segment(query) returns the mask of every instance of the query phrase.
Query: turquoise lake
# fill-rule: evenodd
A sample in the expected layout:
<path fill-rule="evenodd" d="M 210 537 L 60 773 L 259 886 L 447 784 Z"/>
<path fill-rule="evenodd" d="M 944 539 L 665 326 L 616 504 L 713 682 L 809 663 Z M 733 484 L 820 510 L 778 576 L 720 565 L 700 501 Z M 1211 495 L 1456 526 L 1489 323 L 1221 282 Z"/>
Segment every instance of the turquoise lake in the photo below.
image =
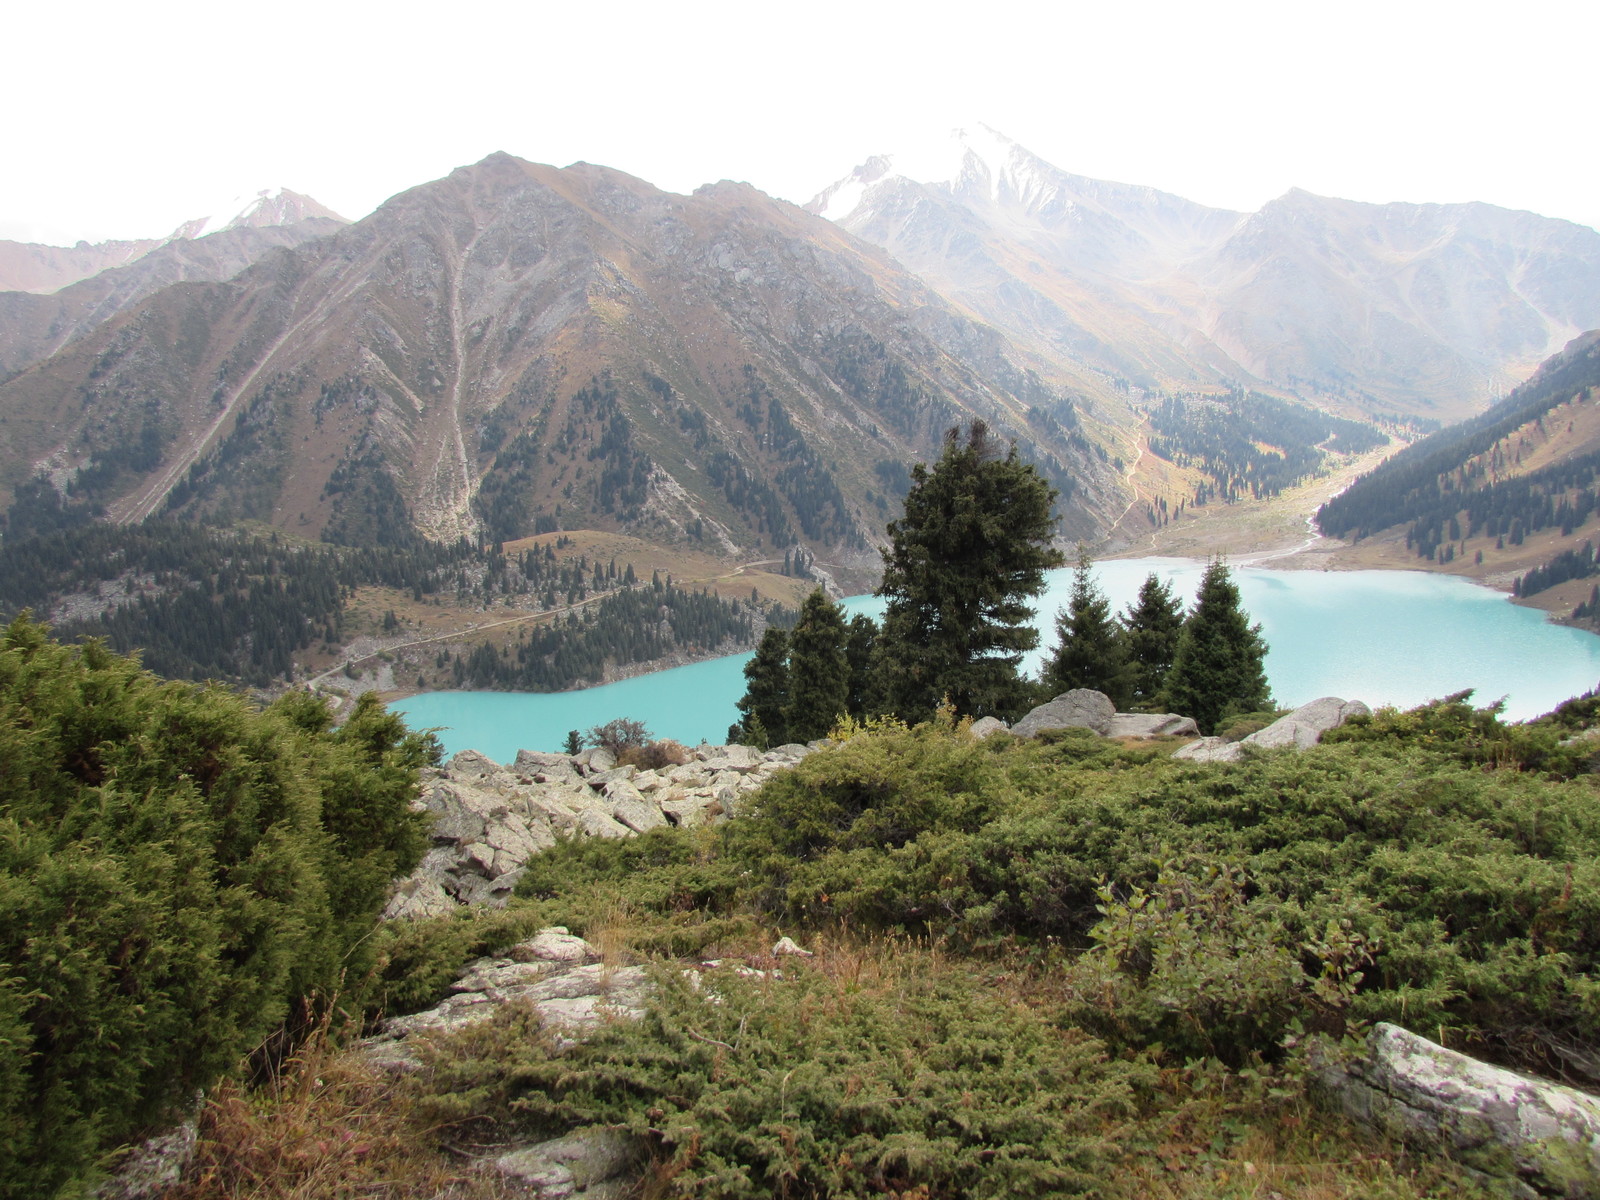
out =
<path fill-rule="evenodd" d="M 1233 570 L 1246 607 L 1270 646 L 1266 669 L 1277 703 L 1292 706 L 1326 695 L 1404 707 L 1472 687 L 1478 705 L 1505 697 L 1508 717 L 1526 720 L 1600 683 L 1600 636 L 1548 623 L 1540 612 L 1511 604 L 1505 595 L 1455 578 L 1416 572 L 1380 571 L 1333 572 L 1240 568 Z M 643 721 L 653 734 L 689 744 L 724 741 L 744 687 L 742 669 L 749 655 L 735 655 L 580 691 L 552 694 L 448 692 L 424 693 L 392 704 L 414 727 L 436 727 L 449 753 L 472 747 L 501 762 L 514 758 L 518 749 L 558 750 L 569 729 L 583 730 L 620 716 Z M 1157 572 L 1189 603 L 1205 566 L 1192 560 L 1146 558 L 1097 563 L 1095 578 L 1118 612 L 1128 608 L 1147 574 Z M 1054 643 L 1054 614 L 1068 599 L 1072 572 L 1054 571 L 1038 609 L 1044 649 Z M 878 613 L 882 605 L 869 596 L 845 601 L 850 612 Z M 1034 671 L 1046 651 L 1042 648 L 1025 665 Z"/>

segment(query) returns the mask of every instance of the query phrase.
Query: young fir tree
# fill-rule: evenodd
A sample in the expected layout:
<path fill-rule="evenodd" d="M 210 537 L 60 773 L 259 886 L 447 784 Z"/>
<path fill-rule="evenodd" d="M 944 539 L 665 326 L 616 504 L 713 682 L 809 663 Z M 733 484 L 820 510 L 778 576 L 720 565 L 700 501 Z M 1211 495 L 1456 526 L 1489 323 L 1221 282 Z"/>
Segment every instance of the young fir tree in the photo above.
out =
<path fill-rule="evenodd" d="M 882 690 L 875 669 L 874 652 L 879 634 L 877 623 L 863 614 L 857 614 L 850 619 L 846 656 L 850 673 L 849 714 L 856 717 L 861 717 L 880 711 Z"/>
<path fill-rule="evenodd" d="M 788 678 L 789 699 L 785 711 L 786 740 L 803 741 L 824 737 L 848 710 L 850 695 L 850 668 L 846 653 L 849 635 L 840 607 L 832 602 L 819 587 L 804 600 L 798 620 L 789 637 Z"/>
<path fill-rule="evenodd" d="M 1251 626 L 1241 604 L 1239 591 L 1224 563 L 1219 559 L 1210 562 L 1202 579 L 1194 609 L 1184 625 L 1163 692 L 1163 702 L 1170 711 L 1193 717 L 1204 734 L 1210 734 L 1224 716 L 1267 709 L 1272 702 L 1263 666 L 1267 647 L 1260 635 L 1260 625 Z"/>
<path fill-rule="evenodd" d="M 884 577 L 876 593 L 887 600 L 878 655 L 886 708 L 909 722 L 928 720 L 946 697 L 960 714 L 1014 719 L 1027 709 L 1033 690 L 1017 671 L 1023 654 L 1039 642 L 1028 600 L 1043 591 L 1045 570 L 1061 565 L 1064 557 L 1053 547 L 1055 490 L 1010 447 L 1003 454 L 981 421 L 974 421 L 964 440 L 958 428 L 949 431 L 938 463 L 913 467 L 902 519 L 889 524 Z"/>
<path fill-rule="evenodd" d="M 729 736 L 747 745 L 765 748 L 787 742 L 786 713 L 789 696 L 789 674 L 787 664 L 789 641 L 787 631 L 770 627 L 765 631 L 753 658 L 744 666 L 747 689 L 736 705 L 742 715 L 741 720 Z"/>
<path fill-rule="evenodd" d="M 1161 579 L 1153 573 L 1146 578 L 1136 602 L 1122 619 L 1126 652 L 1130 671 L 1130 706 L 1136 710 L 1148 710 L 1156 706 L 1174 659 L 1184 620 L 1181 602 Z"/>
<path fill-rule="evenodd" d="M 1131 678 L 1121 630 L 1109 602 L 1092 578 L 1093 561 L 1086 546 L 1080 546 L 1068 605 L 1057 613 L 1056 624 L 1059 645 L 1042 672 L 1044 681 L 1052 696 L 1080 688 L 1102 691 L 1120 709 L 1126 708 L 1131 696 Z"/>

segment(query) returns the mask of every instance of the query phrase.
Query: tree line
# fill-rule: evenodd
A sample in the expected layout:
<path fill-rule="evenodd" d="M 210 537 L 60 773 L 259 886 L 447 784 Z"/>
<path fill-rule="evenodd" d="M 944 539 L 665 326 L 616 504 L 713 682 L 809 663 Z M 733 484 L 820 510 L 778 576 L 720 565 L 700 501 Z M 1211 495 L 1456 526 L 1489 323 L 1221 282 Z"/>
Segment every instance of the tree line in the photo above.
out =
<path fill-rule="evenodd" d="M 1389 438 L 1372 426 L 1251 392 L 1237 391 L 1225 399 L 1169 396 L 1149 414 L 1152 433 L 1147 442 L 1152 453 L 1177 465 L 1196 468 L 1209 477 L 1197 487 L 1192 502 L 1197 507 L 1215 501 L 1232 503 L 1240 499 L 1272 497 L 1316 474 L 1324 460 L 1324 449 L 1342 453 L 1361 453 L 1385 444 Z"/>
<path fill-rule="evenodd" d="M 1358 539 L 1405 523 L 1419 557 L 1434 558 L 1441 543 L 1461 537 L 1450 532 L 1452 521 L 1470 537 L 1480 532 L 1516 543 L 1527 533 L 1559 525 L 1565 529 L 1581 525 L 1594 508 L 1600 454 L 1582 455 L 1518 477 L 1500 478 L 1502 472 L 1517 468 L 1528 445 L 1519 432 L 1530 426 L 1541 435 L 1548 435 L 1545 418 L 1557 407 L 1587 397 L 1600 383 L 1600 340 L 1593 340 L 1546 364 L 1535 377 L 1479 416 L 1439 431 L 1402 450 L 1323 505 L 1316 516 L 1320 529 L 1327 535 Z"/>
<path fill-rule="evenodd" d="M 860 614 L 850 619 L 818 589 L 806 600 L 792 631 L 768 630 L 745 670 L 747 686 L 730 739 L 763 746 L 821 738 L 840 719 L 892 715 L 914 724 L 947 707 L 962 716 L 1015 720 L 1033 706 L 1062 691 L 1081 687 L 1105 691 L 1120 708 L 1166 706 L 1194 718 L 1206 733 L 1231 714 L 1262 710 L 1270 705 L 1259 626 L 1250 626 L 1226 565 L 1217 560 L 1208 567 L 1194 611 L 1186 617 L 1170 591 L 1154 575 L 1146 581 L 1138 605 L 1119 623 L 1091 581 L 1088 553 L 1081 551 L 1070 605 L 1056 618 L 1060 643 L 1038 681 L 1024 677 L 1019 663 L 1039 642 L 1028 601 L 1045 589 L 1044 572 L 1064 561 L 1053 545 L 1055 492 L 1032 465 L 1020 460 L 1014 446 L 1002 453 L 980 421 L 963 435 L 952 429 L 937 464 L 914 468 L 902 518 L 889 524 L 885 574 L 877 593 L 887 601 L 882 626 Z"/>

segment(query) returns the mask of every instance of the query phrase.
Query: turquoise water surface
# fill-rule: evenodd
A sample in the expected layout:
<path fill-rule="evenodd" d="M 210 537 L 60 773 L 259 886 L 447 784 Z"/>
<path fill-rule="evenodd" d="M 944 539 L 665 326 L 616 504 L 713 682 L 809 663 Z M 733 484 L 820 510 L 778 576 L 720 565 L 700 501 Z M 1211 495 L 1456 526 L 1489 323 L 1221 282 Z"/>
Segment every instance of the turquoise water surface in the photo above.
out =
<path fill-rule="evenodd" d="M 1277 703 L 1294 706 L 1327 694 L 1404 707 L 1472 687 L 1480 704 L 1505 697 L 1508 717 L 1531 718 L 1600 683 L 1600 636 L 1548 623 L 1540 612 L 1514 605 L 1502 594 L 1448 576 L 1396 571 L 1325 572 L 1235 568 L 1244 603 L 1269 643 L 1268 675 Z M 392 704 L 415 727 L 437 727 L 449 752 L 472 747 L 501 762 L 514 758 L 518 749 L 558 750 L 568 730 L 584 730 L 619 716 L 643 721 L 653 734 L 689 744 L 724 741 L 744 686 L 742 668 L 750 655 L 735 655 L 580 691 L 550 694 L 471 692 L 424 693 Z M 1119 612 L 1128 608 L 1147 574 L 1155 571 L 1191 602 L 1206 564 L 1191 560 L 1150 558 L 1096 563 L 1095 578 Z M 1054 614 L 1068 599 L 1072 572 L 1053 571 L 1039 609 L 1044 648 L 1054 644 Z M 846 600 L 849 611 L 877 613 L 882 605 L 869 596 Z M 1026 665 L 1034 671 L 1046 651 L 1041 648 Z"/>

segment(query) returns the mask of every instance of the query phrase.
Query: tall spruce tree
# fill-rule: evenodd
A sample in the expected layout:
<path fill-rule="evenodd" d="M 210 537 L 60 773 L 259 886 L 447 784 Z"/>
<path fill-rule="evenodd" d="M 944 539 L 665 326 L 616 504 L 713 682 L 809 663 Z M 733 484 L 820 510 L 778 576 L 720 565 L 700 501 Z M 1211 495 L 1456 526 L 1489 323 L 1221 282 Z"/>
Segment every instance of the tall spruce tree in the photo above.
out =
<path fill-rule="evenodd" d="M 1175 656 L 1184 621 L 1181 601 L 1157 575 L 1152 573 L 1144 581 L 1136 602 L 1122 619 L 1124 630 L 1124 641 L 1130 673 L 1130 707 L 1147 710 L 1157 705 Z"/>
<path fill-rule="evenodd" d="M 1093 560 L 1086 546 L 1080 544 L 1068 605 L 1059 611 L 1055 622 L 1059 646 L 1043 670 L 1043 680 L 1053 696 L 1079 687 L 1099 691 L 1108 696 L 1119 710 L 1126 707 L 1131 697 L 1131 677 L 1120 625 L 1112 613 L 1110 602 L 1092 579 Z"/>
<path fill-rule="evenodd" d="M 849 712 L 851 716 L 861 717 L 880 711 L 882 690 L 875 669 L 874 652 L 880 632 L 877 623 L 864 614 L 856 614 L 850 620 L 846 656 L 850 673 Z"/>
<path fill-rule="evenodd" d="M 1211 734 L 1222 719 L 1233 714 L 1264 710 L 1272 704 L 1264 667 L 1267 646 L 1260 634 L 1260 624 L 1251 626 L 1242 607 L 1239 591 L 1222 559 L 1210 561 L 1201 583 L 1194 609 L 1184 625 L 1163 692 L 1164 703 L 1171 711 L 1193 717 L 1203 734 Z"/>
<path fill-rule="evenodd" d="M 788 686 L 789 699 L 785 710 L 786 740 L 808 741 L 825 736 L 849 709 L 851 672 L 847 656 L 849 634 L 840 607 L 828 599 L 821 587 L 816 589 L 804 600 L 797 623 L 789 635 Z"/>
<path fill-rule="evenodd" d="M 730 739 L 762 748 L 787 742 L 786 711 L 789 700 L 789 676 L 787 662 L 789 639 L 787 632 L 770 626 L 764 633 L 754 655 L 743 669 L 747 684 L 746 693 L 735 704 L 743 717 L 730 732 Z"/>
<path fill-rule="evenodd" d="M 974 421 L 963 438 L 960 429 L 949 430 L 938 463 L 913 467 L 902 519 L 889 523 L 884 578 L 876 593 L 887 600 L 879 652 L 886 707 L 908 721 L 928 720 L 947 696 L 959 714 L 1016 719 L 1029 705 L 1032 690 L 1017 670 L 1024 653 L 1038 645 L 1029 600 L 1044 589 L 1044 570 L 1062 565 L 1063 557 L 1053 546 L 1055 490 L 1010 447 L 1002 453 L 981 421 Z"/>

